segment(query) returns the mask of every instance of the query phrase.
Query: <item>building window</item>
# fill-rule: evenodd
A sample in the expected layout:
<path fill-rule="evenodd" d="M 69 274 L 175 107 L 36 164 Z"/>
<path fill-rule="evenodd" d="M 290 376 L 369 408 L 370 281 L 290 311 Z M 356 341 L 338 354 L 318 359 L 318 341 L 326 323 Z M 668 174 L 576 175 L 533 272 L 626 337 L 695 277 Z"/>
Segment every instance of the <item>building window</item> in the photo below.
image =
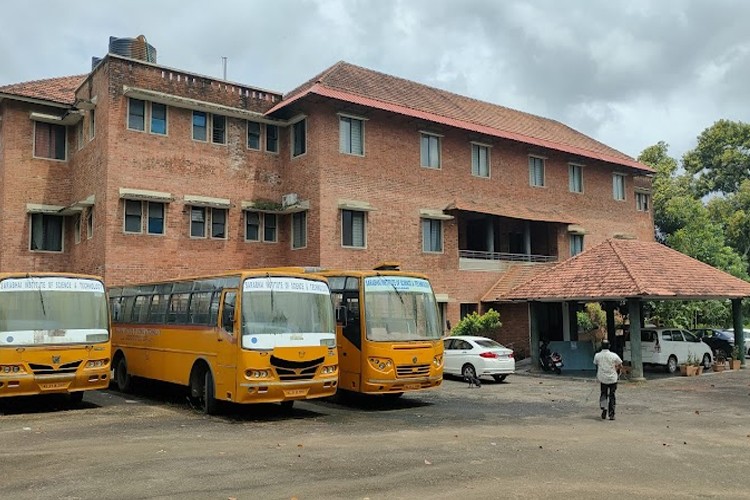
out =
<path fill-rule="evenodd" d="M 342 246 L 347 247 L 364 248 L 366 243 L 365 211 L 342 210 Z"/>
<path fill-rule="evenodd" d="M 226 144 L 226 117 L 219 115 L 211 115 L 212 137 L 212 142 L 215 144 Z"/>
<path fill-rule="evenodd" d="M 91 140 L 95 137 L 96 123 L 95 114 L 95 110 L 93 109 L 89 111 L 89 140 Z"/>
<path fill-rule="evenodd" d="M 193 132 L 193 138 L 194 140 L 206 142 L 207 140 L 207 133 L 208 117 L 207 113 L 198 111 L 193 111 L 193 124 L 192 128 Z"/>
<path fill-rule="evenodd" d="M 440 137 L 435 135 L 425 133 L 421 133 L 421 166 L 429 168 L 434 168 L 438 169 L 441 167 L 440 152 Z"/>
<path fill-rule="evenodd" d="M 480 177 L 490 178 L 489 163 L 489 147 L 484 145 L 476 144 L 471 144 L 472 152 L 472 175 Z"/>
<path fill-rule="evenodd" d="M 438 253 L 443 251 L 442 221 L 435 219 L 422 219 L 422 230 L 423 252 L 431 253 L 438 252 Z"/>
<path fill-rule="evenodd" d="M 571 257 L 577 255 L 583 251 L 583 242 L 584 236 L 581 234 L 570 234 L 570 253 Z"/>
<path fill-rule="evenodd" d="M 265 125 L 266 135 L 266 151 L 274 153 L 278 153 L 279 149 L 278 138 L 279 130 L 278 126 L 274 125 L 267 124 Z"/>
<path fill-rule="evenodd" d="M 245 218 L 246 222 L 245 229 L 245 240 L 250 242 L 255 241 L 276 242 L 276 214 L 262 213 L 251 211 L 245 211 Z M 261 227 L 264 230 L 261 232 Z"/>
<path fill-rule="evenodd" d="M 41 122 L 35 122 L 34 157 L 60 160 L 66 160 L 66 130 L 65 126 Z"/>
<path fill-rule="evenodd" d="M 154 134 L 167 135 L 167 106 L 159 103 L 151 103 L 151 109 L 150 132 Z"/>
<path fill-rule="evenodd" d="M 299 121 L 292 125 L 292 156 L 295 157 L 302 155 L 306 153 L 306 120 Z"/>
<path fill-rule="evenodd" d="M 247 124 L 247 148 L 254 150 L 260 150 L 261 136 L 260 123 L 256 122 L 248 121 Z"/>
<path fill-rule="evenodd" d="M 74 222 L 74 239 L 76 244 L 80 243 L 81 239 L 81 214 L 79 213 L 75 215 Z"/>
<path fill-rule="evenodd" d="M 638 211 L 649 211 L 649 194 L 640 192 L 635 193 L 636 202 L 636 206 Z"/>
<path fill-rule="evenodd" d="M 93 237 L 94 229 L 94 207 L 90 206 L 86 211 L 86 217 L 85 219 L 86 223 L 86 227 L 87 239 L 91 239 Z"/>
<path fill-rule="evenodd" d="M 616 200 L 621 201 L 625 200 L 625 176 L 621 174 L 613 174 L 613 198 Z"/>
<path fill-rule="evenodd" d="M 569 164 L 569 191 L 575 193 L 583 193 L 582 178 L 582 167 L 579 165 Z"/>
<path fill-rule="evenodd" d="M 277 242 L 277 218 L 276 214 L 270 214 L 266 213 L 263 217 L 263 224 L 264 230 L 263 241 L 268 242 Z"/>
<path fill-rule="evenodd" d="M 36 251 L 62 252 L 63 230 L 63 217 L 54 215 L 42 214 L 31 214 L 31 227 L 30 250 Z"/>
<path fill-rule="evenodd" d="M 142 202 L 135 200 L 125 200 L 124 231 L 126 233 L 142 233 Z"/>
<path fill-rule="evenodd" d="M 545 175 L 544 168 L 544 159 L 530 156 L 529 159 L 529 182 L 530 186 L 542 187 L 545 185 L 544 180 Z"/>
<path fill-rule="evenodd" d="M 478 312 L 478 307 L 476 303 L 461 303 L 460 306 L 460 320 L 467 316 L 473 313 Z"/>
<path fill-rule="evenodd" d="M 364 122 L 363 120 L 350 117 L 340 116 L 340 151 L 343 153 L 364 156 Z"/>
<path fill-rule="evenodd" d="M 228 209 L 216 208 L 210 208 L 211 216 L 211 238 L 220 239 L 226 239 L 227 210 Z"/>
<path fill-rule="evenodd" d="M 191 211 L 190 214 L 191 218 L 190 231 L 190 236 L 196 238 L 204 238 L 206 235 L 206 209 L 203 207 L 191 207 Z"/>
<path fill-rule="evenodd" d="M 307 231 L 307 214 L 306 210 L 301 212 L 292 213 L 292 249 L 299 249 L 307 246 L 306 229 Z"/>
<path fill-rule="evenodd" d="M 143 131 L 145 130 L 145 101 L 133 98 L 129 98 L 128 117 L 128 128 L 132 130 Z"/>
<path fill-rule="evenodd" d="M 147 233 L 150 234 L 165 234 L 165 204 L 160 202 L 147 202 L 148 210 Z"/>

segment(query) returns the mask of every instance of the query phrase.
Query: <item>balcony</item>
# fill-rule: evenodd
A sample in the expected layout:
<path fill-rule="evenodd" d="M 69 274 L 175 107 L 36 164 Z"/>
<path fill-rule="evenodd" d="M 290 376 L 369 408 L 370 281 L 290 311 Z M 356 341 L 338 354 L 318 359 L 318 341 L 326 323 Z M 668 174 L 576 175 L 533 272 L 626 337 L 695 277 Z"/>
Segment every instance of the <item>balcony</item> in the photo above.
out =
<path fill-rule="evenodd" d="M 557 256 L 525 254 L 502 252 L 494 252 L 467 250 L 459 250 L 459 270 L 472 271 L 494 271 L 501 272 L 508 271 L 512 266 L 546 264 L 559 261 Z"/>

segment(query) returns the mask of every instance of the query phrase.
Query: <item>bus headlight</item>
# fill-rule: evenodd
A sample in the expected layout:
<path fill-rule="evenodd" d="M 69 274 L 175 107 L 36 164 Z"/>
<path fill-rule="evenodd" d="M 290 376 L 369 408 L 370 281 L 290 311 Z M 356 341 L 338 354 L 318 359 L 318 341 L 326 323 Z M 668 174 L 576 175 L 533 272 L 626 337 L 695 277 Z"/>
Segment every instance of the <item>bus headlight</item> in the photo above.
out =
<path fill-rule="evenodd" d="M 433 359 L 433 364 L 437 367 L 438 367 L 442 366 L 443 362 L 443 355 L 435 355 Z"/>
<path fill-rule="evenodd" d="M 108 358 L 103 360 L 89 360 L 86 365 L 85 368 L 89 369 L 92 368 L 99 368 L 106 367 L 109 362 Z"/>
<path fill-rule="evenodd" d="M 23 366 L 19 365 L 0 365 L 0 373 L 7 374 L 13 374 L 24 373 L 26 372 Z"/>
<path fill-rule="evenodd" d="M 337 365 L 331 365 L 327 366 L 323 366 L 321 370 L 321 374 L 326 375 L 335 373 L 337 370 Z"/>
<path fill-rule="evenodd" d="M 369 360 L 370 364 L 377 370 L 382 371 L 389 371 L 393 368 L 393 363 L 391 359 L 385 358 L 370 357 Z"/>
<path fill-rule="evenodd" d="M 326 346 L 330 348 L 334 348 L 336 347 L 336 343 L 335 339 L 331 338 L 332 339 L 321 339 L 320 341 L 320 345 L 322 346 Z"/>
<path fill-rule="evenodd" d="M 268 370 L 246 370 L 245 373 L 246 378 L 251 379 L 265 379 L 271 377 L 271 372 Z"/>

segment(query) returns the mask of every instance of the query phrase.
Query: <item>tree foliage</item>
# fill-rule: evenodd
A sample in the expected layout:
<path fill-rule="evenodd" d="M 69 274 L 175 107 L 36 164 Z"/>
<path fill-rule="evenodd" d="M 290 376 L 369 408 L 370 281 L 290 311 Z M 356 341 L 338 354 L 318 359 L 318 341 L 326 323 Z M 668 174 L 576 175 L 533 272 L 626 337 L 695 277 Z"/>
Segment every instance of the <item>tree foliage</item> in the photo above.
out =
<path fill-rule="evenodd" d="M 738 190 L 743 180 L 750 178 L 750 124 L 725 120 L 719 120 L 700 134 L 695 148 L 684 155 L 683 160 L 683 165 L 686 171 L 694 177 L 697 190 L 701 196 L 711 193 L 733 193 Z"/>
<path fill-rule="evenodd" d="M 465 316 L 452 330 L 451 335 L 459 335 L 480 336 L 496 338 L 500 328 L 502 325 L 499 313 L 490 308 L 486 313 L 481 314 L 474 312 Z"/>

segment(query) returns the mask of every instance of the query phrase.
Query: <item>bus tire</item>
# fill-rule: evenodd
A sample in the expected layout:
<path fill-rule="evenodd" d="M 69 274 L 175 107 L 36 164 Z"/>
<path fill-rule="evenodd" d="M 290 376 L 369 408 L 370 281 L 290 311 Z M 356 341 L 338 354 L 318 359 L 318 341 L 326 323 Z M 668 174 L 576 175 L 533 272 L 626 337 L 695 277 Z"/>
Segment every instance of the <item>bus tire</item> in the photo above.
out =
<path fill-rule="evenodd" d="M 288 400 L 280 402 L 280 405 L 283 411 L 287 412 L 291 412 L 293 409 L 294 404 L 294 400 Z"/>
<path fill-rule="evenodd" d="M 199 404 L 201 409 L 205 415 L 216 415 L 216 412 L 218 404 L 216 400 L 216 389 L 214 385 L 214 377 L 209 369 L 206 367 L 206 371 L 203 375 L 203 386 L 200 392 L 201 396 Z"/>
<path fill-rule="evenodd" d="M 83 401 L 84 391 L 75 391 L 77 392 L 73 392 L 69 393 L 68 398 L 69 405 L 75 407 L 80 405 Z"/>
<path fill-rule="evenodd" d="M 129 393 L 132 389 L 132 377 L 127 370 L 127 363 L 124 355 L 120 355 L 117 359 L 114 373 L 116 386 L 118 391 L 124 393 Z"/>

